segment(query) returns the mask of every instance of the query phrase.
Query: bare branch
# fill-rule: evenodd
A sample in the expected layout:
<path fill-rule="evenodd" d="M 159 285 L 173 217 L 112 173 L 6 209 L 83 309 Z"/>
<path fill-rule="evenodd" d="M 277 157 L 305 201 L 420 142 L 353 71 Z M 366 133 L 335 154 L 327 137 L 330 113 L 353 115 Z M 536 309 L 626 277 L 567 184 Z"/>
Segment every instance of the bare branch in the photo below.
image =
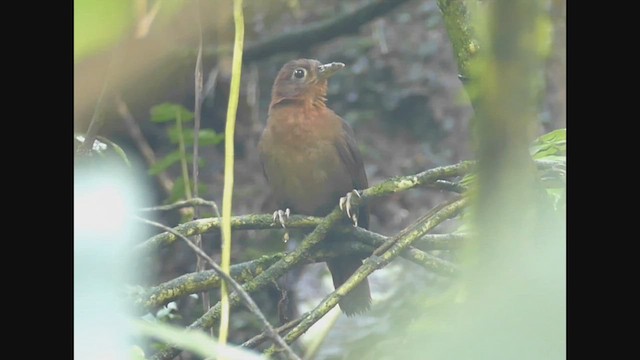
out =
<path fill-rule="evenodd" d="M 172 229 L 162 224 L 146 219 L 135 216 L 135 218 L 140 221 L 163 229 L 170 232 L 184 240 L 191 249 L 199 256 L 206 260 L 209 264 L 218 274 L 228 284 L 235 290 L 234 294 L 238 294 L 243 301 L 252 313 L 253 313 L 262 321 L 271 337 L 286 353 L 289 359 L 300 360 L 300 359 L 290 348 L 279 335 L 271 325 L 247 292 L 243 290 L 241 286 L 220 268 L 204 251 L 194 244 L 186 237 Z"/>
<path fill-rule="evenodd" d="M 395 8 L 407 2 L 407 0 L 375 0 L 357 9 L 340 14 L 332 18 L 314 23 L 306 24 L 298 30 L 276 35 L 266 40 L 255 43 L 248 46 L 244 53 L 244 61 L 247 62 L 270 56 L 279 53 L 289 51 L 295 51 L 303 48 L 307 48 L 345 34 L 354 34 L 358 32 L 361 26 L 380 16 L 387 14 Z"/>
<path fill-rule="evenodd" d="M 269 336 L 264 332 L 248 340 L 241 345 L 243 347 L 250 348 L 254 348 L 259 345 L 264 341 L 269 339 Z M 288 331 L 299 324 L 305 316 L 309 314 L 308 312 L 303 314 L 298 318 L 291 321 L 275 329 L 280 334 L 285 333 L 283 332 Z"/>
<path fill-rule="evenodd" d="M 154 211 L 166 211 L 188 207 L 193 207 L 202 206 L 211 207 L 216 215 L 218 212 L 217 204 L 213 201 L 210 201 L 200 198 L 195 197 L 188 200 L 182 200 L 171 204 L 153 207 L 139 209 L 139 211 L 145 211 L 143 212 Z"/>
<path fill-rule="evenodd" d="M 155 154 L 153 150 L 145 138 L 135 119 L 131 114 L 127 105 L 118 94 L 115 98 L 117 112 L 124 121 L 128 134 L 133 140 L 136 146 L 149 166 L 154 165 L 157 161 Z M 170 196 L 173 186 L 173 182 L 166 173 L 162 172 L 155 177 L 166 196 Z"/>

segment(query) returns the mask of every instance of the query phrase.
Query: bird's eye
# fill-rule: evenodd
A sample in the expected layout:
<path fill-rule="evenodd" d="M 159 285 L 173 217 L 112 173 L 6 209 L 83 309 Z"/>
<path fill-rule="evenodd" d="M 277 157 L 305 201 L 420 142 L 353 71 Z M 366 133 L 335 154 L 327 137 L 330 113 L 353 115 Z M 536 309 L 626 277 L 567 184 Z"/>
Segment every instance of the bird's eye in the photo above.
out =
<path fill-rule="evenodd" d="M 299 68 L 294 71 L 293 76 L 297 79 L 301 79 L 305 77 L 306 75 L 306 70 L 303 68 Z"/>

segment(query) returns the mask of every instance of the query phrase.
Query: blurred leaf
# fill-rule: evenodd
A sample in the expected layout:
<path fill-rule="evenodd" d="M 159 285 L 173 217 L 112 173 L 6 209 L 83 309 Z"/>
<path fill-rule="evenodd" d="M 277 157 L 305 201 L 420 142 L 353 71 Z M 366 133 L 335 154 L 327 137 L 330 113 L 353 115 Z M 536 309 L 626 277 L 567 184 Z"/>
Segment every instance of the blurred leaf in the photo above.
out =
<path fill-rule="evenodd" d="M 209 358 L 225 358 L 231 360 L 264 360 L 264 357 L 251 351 L 239 347 L 227 346 L 220 346 L 215 339 L 198 330 L 186 330 L 178 327 L 160 323 L 149 323 L 143 320 L 134 320 L 133 324 L 139 333 L 146 336 L 158 339 L 164 342 L 173 344 L 178 348 L 192 352 L 202 357 Z"/>
<path fill-rule="evenodd" d="M 132 360 L 146 360 L 144 352 L 139 346 L 134 346 L 136 345 L 132 346 L 130 355 Z"/>
<path fill-rule="evenodd" d="M 159 123 L 173 121 L 176 119 L 176 115 L 179 113 L 183 122 L 192 120 L 194 116 L 193 112 L 192 112 L 181 105 L 173 103 L 161 103 L 163 104 L 156 105 L 151 108 L 151 121 Z"/>
<path fill-rule="evenodd" d="M 177 201 L 186 199 L 184 180 L 182 177 L 178 177 L 175 181 L 171 193 L 169 197 L 165 202 L 165 204 L 170 204 Z M 205 184 L 199 183 L 198 186 L 198 194 L 206 194 L 208 189 Z M 190 188 L 193 189 L 193 183 L 194 182 L 190 181 Z"/>
<path fill-rule="evenodd" d="M 544 158 L 548 159 L 554 155 L 564 155 L 566 152 L 566 128 L 558 129 L 543 135 L 536 139 L 530 149 L 530 153 L 534 159 L 540 159 Z"/>
<path fill-rule="evenodd" d="M 111 0 L 107 1 L 99 0 L 74 0 L 74 64 L 87 56 L 115 43 L 128 29 L 132 22 L 133 18 L 131 2 L 128 0 Z"/>
<path fill-rule="evenodd" d="M 548 143 L 556 143 L 564 141 L 566 141 L 566 128 L 561 128 L 563 129 L 558 129 L 550 132 L 539 137 L 536 141 L 537 142 Z"/>
<path fill-rule="evenodd" d="M 156 175 L 170 168 L 174 164 L 180 161 L 181 156 L 179 150 L 176 150 L 166 155 L 163 159 L 162 159 L 151 166 L 148 171 L 149 175 Z M 193 163 L 193 155 L 189 153 L 185 155 L 187 163 Z M 205 160 L 201 156 L 198 161 L 198 164 L 200 167 L 205 165 Z"/>
<path fill-rule="evenodd" d="M 98 139 L 104 142 L 111 147 L 114 151 L 125 163 L 128 167 L 131 167 L 131 165 L 126 154 L 122 148 L 114 142 L 106 138 L 101 136 L 97 136 Z"/>
<path fill-rule="evenodd" d="M 149 175 L 156 175 L 166 170 L 171 166 L 179 161 L 181 157 L 179 151 L 175 151 L 170 153 L 160 160 L 151 166 L 148 171 Z"/>
<path fill-rule="evenodd" d="M 224 138 L 224 134 L 215 132 L 213 129 L 201 129 L 198 134 L 199 140 L 199 146 L 209 146 L 216 145 L 222 142 Z M 193 145 L 194 141 L 194 130 L 184 129 L 183 133 L 184 137 L 184 141 L 185 145 Z M 169 138 L 172 143 L 177 144 L 179 141 L 178 137 L 179 131 L 174 127 L 168 129 Z"/>

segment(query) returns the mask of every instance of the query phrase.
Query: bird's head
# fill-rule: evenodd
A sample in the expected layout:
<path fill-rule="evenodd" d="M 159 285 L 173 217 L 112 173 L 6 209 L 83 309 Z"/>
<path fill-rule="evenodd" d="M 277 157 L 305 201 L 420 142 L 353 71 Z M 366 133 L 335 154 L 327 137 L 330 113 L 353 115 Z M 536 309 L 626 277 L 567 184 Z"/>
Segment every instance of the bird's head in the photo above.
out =
<path fill-rule="evenodd" d="M 346 66 L 342 63 L 338 62 L 323 64 L 317 60 L 311 59 L 296 59 L 288 62 L 282 67 L 277 76 L 272 89 L 272 97 L 271 106 L 288 101 L 301 101 L 310 105 L 323 106 L 326 100 L 327 86 L 327 79 Z"/>

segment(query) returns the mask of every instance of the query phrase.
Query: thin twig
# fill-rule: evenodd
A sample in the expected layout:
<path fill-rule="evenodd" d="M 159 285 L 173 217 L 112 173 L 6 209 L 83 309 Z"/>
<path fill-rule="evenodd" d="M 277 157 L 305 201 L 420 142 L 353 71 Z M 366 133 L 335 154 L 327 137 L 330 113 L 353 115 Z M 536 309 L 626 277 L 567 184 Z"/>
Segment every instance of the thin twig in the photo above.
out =
<path fill-rule="evenodd" d="M 429 219 L 439 212 L 444 208 L 457 201 L 458 199 L 452 199 L 439 204 L 435 207 L 430 210 L 422 216 L 411 225 L 405 228 L 398 233 L 394 237 L 389 237 L 386 241 L 379 245 L 377 249 L 373 252 L 372 256 L 379 256 L 386 252 L 401 238 L 405 237 L 406 235 L 415 231 L 416 227 L 420 226 L 425 219 Z"/>
<path fill-rule="evenodd" d="M 111 70 L 117 50 L 117 48 L 110 56 L 109 64 L 106 72 L 104 82 L 97 100 L 89 127 L 85 135 L 83 143 L 79 145 L 77 152 L 79 155 L 86 156 L 92 152 L 94 141 L 95 141 L 99 131 L 103 127 L 104 119 L 103 112 L 105 95 L 109 86 L 109 78 L 111 75 Z"/>
<path fill-rule="evenodd" d="M 205 291 L 219 288 L 220 284 L 220 277 L 215 270 L 206 270 L 201 272 L 187 273 L 163 283 L 154 286 L 147 289 L 140 288 L 136 291 L 130 292 L 131 301 L 134 305 L 136 311 L 141 313 L 150 312 L 179 298 Z M 241 263 L 235 264 L 231 266 L 230 276 L 239 283 L 243 283 L 252 279 L 278 260 L 284 257 L 285 253 L 275 253 L 277 254 L 264 255 L 256 259 Z"/>
<path fill-rule="evenodd" d="M 201 111 L 202 103 L 203 81 L 202 48 L 203 46 L 202 29 L 198 10 L 196 14 L 196 21 L 199 32 L 199 40 L 198 53 L 194 72 L 195 84 L 194 125 L 193 156 L 193 165 L 192 172 L 194 184 L 193 197 L 197 198 L 199 196 L 198 191 L 199 169 L 198 164 L 199 138 L 199 134 L 201 123 Z M 197 208 L 195 210 L 195 217 L 199 219 L 199 212 Z M 197 1 L 196 7 L 199 11 L 199 1 Z"/>
<path fill-rule="evenodd" d="M 203 44 L 202 35 L 202 27 L 200 21 L 200 3 L 199 0 L 196 3 L 196 11 L 195 15 L 199 39 L 198 51 L 194 73 L 194 91 L 195 95 L 194 114 L 194 122 L 193 159 L 192 174 L 194 186 L 193 187 L 193 197 L 199 197 L 199 134 L 201 122 L 201 111 L 203 86 L 202 53 Z M 208 291 L 201 293 L 203 305 L 203 312 L 206 312 L 210 307 L 210 299 Z M 199 272 L 205 270 L 205 264 L 202 258 L 198 256 L 196 264 L 196 271 Z M 198 233 L 194 238 L 194 242 L 198 248 L 202 249 L 202 236 Z M 194 207 L 194 220 L 200 218 L 200 212 L 198 207 Z M 212 337 L 214 334 L 213 327 L 210 331 Z"/>
<path fill-rule="evenodd" d="M 254 348 L 270 338 L 270 335 L 265 331 L 244 342 L 241 346 L 247 348 Z M 291 329 L 299 324 L 305 316 L 309 314 L 308 312 L 303 314 L 299 317 L 282 325 L 275 330 L 280 334 Z"/>
<path fill-rule="evenodd" d="M 462 245 L 466 236 L 462 234 L 451 233 L 447 234 L 428 234 L 414 243 L 415 246 L 425 250 L 450 250 L 459 249 Z M 362 228 L 357 228 L 350 226 L 343 226 L 345 227 L 338 228 L 337 231 L 363 243 L 378 247 L 388 239 L 388 237 Z"/>
<path fill-rule="evenodd" d="M 128 107 L 119 94 L 115 98 L 117 112 L 124 121 L 128 134 L 133 140 L 136 146 L 142 155 L 149 167 L 156 163 L 157 160 L 154 152 L 144 136 L 137 122 L 130 112 Z M 155 176 L 159 184 L 166 196 L 170 196 L 174 184 L 170 177 L 165 172 L 161 172 Z"/>
<path fill-rule="evenodd" d="M 138 210 L 145 212 L 154 211 L 167 211 L 172 210 L 189 207 L 196 207 L 201 206 L 214 208 L 216 213 L 218 212 L 216 203 L 214 201 L 210 201 L 197 197 L 195 197 L 188 200 L 182 200 L 175 202 L 171 204 L 152 207 L 142 208 Z"/>
<path fill-rule="evenodd" d="M 287 353 L 289 359 L 300 359 L 284 341 L 271 325 L 250 296 L 242 288 L 239 284 L 219 267 L 210 257 L 194 244 L 186 237 L 172 229 L 160 223 L 156 222 L 136 216 L 133 216 L 136 220 L 158 227 L 166 231 L 170 232 L 184 240 L 191 249 L 199 256 L 206 260 L 209 264 L 218 274 L 228 284 L 235 290 L 235 294 L 238 294 L 249 310 L 257 316 L 265 326 L 272 339 Z"/>
<path fill-rule="evenodd" d="M 437 181 L 431 184 L 427 185 L 427 186 L 442 190 L 448 191 L 460 194 L 464 193 L 467 189 L 466 187 L 456 182 L 454 182 L 446 180 L 437 180 Z"/>

